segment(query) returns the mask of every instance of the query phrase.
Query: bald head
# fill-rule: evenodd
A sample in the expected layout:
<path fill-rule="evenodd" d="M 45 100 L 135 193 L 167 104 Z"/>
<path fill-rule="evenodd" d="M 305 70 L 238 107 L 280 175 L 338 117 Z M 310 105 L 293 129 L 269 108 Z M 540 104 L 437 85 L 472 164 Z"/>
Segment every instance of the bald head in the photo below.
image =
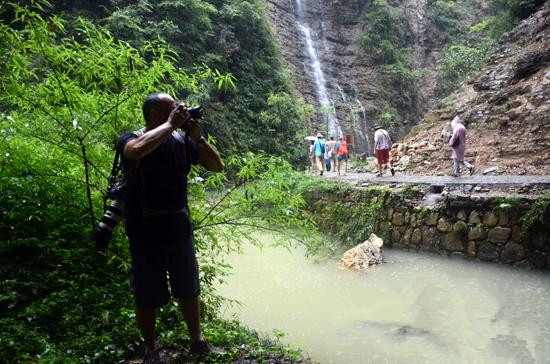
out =
<path fill-rule="evenodd" d="M 147 96 L 143 103 L 142 109 L 145 120 L 147 126 L 159 125 L 165 122 L 170 114 L 172 110 L 176 105 L 175 100 L 169 94 L 165 93 L 154 93 Z"/>

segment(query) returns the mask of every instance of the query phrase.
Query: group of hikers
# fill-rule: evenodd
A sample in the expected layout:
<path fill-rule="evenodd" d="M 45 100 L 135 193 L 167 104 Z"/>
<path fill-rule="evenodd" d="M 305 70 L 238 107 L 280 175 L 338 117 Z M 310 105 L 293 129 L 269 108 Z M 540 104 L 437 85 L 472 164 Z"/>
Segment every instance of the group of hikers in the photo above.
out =
<path fill-rule="evenodd" d="M 311 140 L 310 143 L 309 155 L 311 164 L 311 170 L 313 173 L 317 172 L 322 176 L 325 171 L 336 172 L 340 177 L 341 173 L 341 166 L 344 165 L 343 171 L 343 175 L 347 174 L 348 165 L 347 163 L 350 158 L 349 149 L 344 137 L 340 136 L 337 143 L 332 135 L 327 142 L 319 132 L 316 140 Z M 452 177 L 458 177 L 462 174 L 460 168 L 462 164 L 468 171 L 471 176 L 474 172 L 474 165 L 471 164 L 464 160 L 466 135 L 467 131 L 460 118 L 457 116 L 451 121 L 452 132 L 447 135 L 448 139 L 448 144 L 452 150 L 453 168 Z M 374 152 L 377 162 L 377 177 L 383 176 L 384 171 L 389 170 L 393 177 L 395 174 L 395 169 L 392 164 L 392 160 L 390 157 L 390 152 L 392 145 L 392 140 L 388 132 L 380 124 L 374 126 L 375 131 L 374 136 Z"/>
<path fill-rule="evenodd" d="M 312 171 L 317 170 L 322 176 L 326 167 L 326 171 L 334 172 L 337 171 L 339 177 L 341 174 L 341 166 L 344 165 L 343 175 L 347 175 L 347 162 L 350 158 L 347 144 L 343 136 L 340 136 L 338 142 L 335 141 L 333 136 L 330 136 L 329 140 L 325 141 L 322 134 L 318 132 L 317 136 L 317 140 L 311 140 L 309 153 L 312 169 Z"/>
<path fill-rule="evenodd" d="M 318 132 L 316 140 L 311 140 L 309 155 L 311 163 L 311 172 L 317 171 L 322 176 L 324 171 L 337 172 L 338 176 L 342 175 L 342 164 L 343 166 L 343 175 L 347 175 L 348 161 L 350 158 L 349 149 L 344 137 L 340 136 L 338 142 L 335 141 L 333 136 L 330 136 L 328 141 L 325 141 L 322 134 Z M 382 176 L 385 169 L 389 168 L 393 177 L 395 170 L 390 164 L 390 150 L 392 142 L 388 132 L 380 125 L 376 125 L 374 139 L 375 143 L 374 148 L 374 153 L 377 159 L 378 171 L 377 176 Z"/>

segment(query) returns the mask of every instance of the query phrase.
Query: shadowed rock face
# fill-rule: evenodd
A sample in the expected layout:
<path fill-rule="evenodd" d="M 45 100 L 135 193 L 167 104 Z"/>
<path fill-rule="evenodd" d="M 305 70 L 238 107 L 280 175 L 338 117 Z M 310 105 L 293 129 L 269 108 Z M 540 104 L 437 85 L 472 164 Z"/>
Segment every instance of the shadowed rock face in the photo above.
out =
<path fill-rule="evenodd" d="M 525 174 L 550 175 L 550 2 L 529 18 L 524 20 L 510 32 L 504 35 L 485 69 L 476 75 L 460 90 L 449 97 L 438 111 L 426 116 L 424 123 L 420 124 L 415 133 L 404 139 L 410 158 L 408 171 L 412 173 L 433 175 L 451 170 L 450 152 L 444 136 L 450 128 L 450 121 L 456 115 L 460 116 L 468 128 L 465 160 L 475 164 L 477 173 L 484 171 L 491 171 L 495 174 L 520 175 Z"/>

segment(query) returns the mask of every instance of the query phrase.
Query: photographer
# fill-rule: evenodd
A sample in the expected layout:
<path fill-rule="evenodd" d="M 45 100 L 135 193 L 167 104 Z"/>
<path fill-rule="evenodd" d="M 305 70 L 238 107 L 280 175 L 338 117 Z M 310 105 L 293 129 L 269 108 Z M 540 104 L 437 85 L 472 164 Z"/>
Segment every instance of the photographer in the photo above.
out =
<path fill-rule="evenodd" d="M 223 170 L 223 164 L 217 151 L 202 137 L 199 123 L 191 117 L 185 105 L 177 103 L 169 94 L 155 93 L 147 96 L 143 104 L 143 112 L 146 124 L 143 134 L 127 133 L 120 137 L 117 147 L 122 156 L 122 165 L 128 182 L 126 233 L 129 239 L 132 258 L 131 277 L 131 286 L 135 296 L 137 321 L 145 342 L 145 361 L 154 361 L 158 354 L 155 342 L 155 323 L 156 309 L 166 304 L 169 299 L 167 272 L 169 277 L 171 295 L 178 299 L 192 342 L 190 352 L 197 354 L 211 351 L 211 347 L 202 337 L 199 319 L 199 286 L 198 267 L 195 255 L 192 227 L 187 206 L 187 176 L 193 164 L 199 164 L 208 170 L 218 172 Z M 185 133 L 175 129 L 182 128 Z"/>

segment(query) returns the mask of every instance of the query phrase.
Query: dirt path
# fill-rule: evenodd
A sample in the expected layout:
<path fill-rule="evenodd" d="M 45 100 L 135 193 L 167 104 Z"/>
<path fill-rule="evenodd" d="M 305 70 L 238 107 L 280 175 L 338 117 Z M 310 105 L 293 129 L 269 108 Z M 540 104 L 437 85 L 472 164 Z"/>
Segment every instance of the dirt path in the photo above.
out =
<path fill-rule="evenodd" d="M 351 172 L 344 176 L 338 176 L 334 173 L 325 173 L 326 178 L 345 181 L 363 183 L 404 184 L 427 185 L 441 185 L 450 186 L 473 185 L 498 188 L 515 187 L 531 187 L 546 188 L 550 189 L 550 176 L 530 175 L 515 176 L 511 175 L 489 176 L 482 175 L 464 176 L 456 178 L 449 176 L 430 176 L 402 175 L 377 177 L 373 174 L 369 173 L 359 173 Z"/>

